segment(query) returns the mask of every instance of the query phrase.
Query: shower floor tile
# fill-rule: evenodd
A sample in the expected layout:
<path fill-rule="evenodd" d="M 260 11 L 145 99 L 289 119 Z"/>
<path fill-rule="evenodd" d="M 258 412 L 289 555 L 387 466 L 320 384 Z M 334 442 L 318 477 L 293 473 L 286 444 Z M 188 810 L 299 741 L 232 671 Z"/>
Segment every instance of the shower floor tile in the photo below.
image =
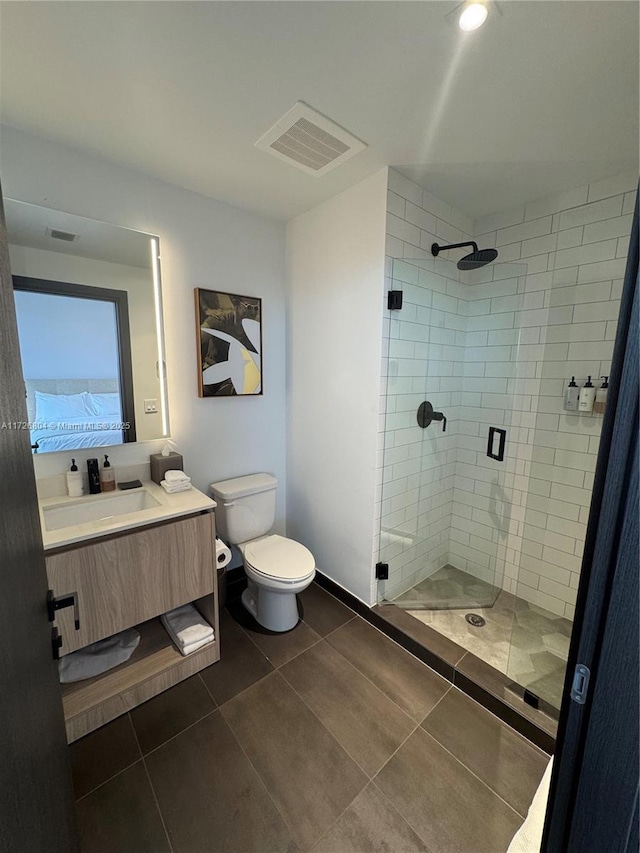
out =
<path fill-rule="evenodd" d="M 520 685 L 525 687 L 555 708 L 560 708 L 572 622 L 501 590 L 492 607 L 474 607 L 468 604 L 458 609 L 440 610 L 404 608 L 412 616 L 461 646 Z M 486 623 L 483 627 L 475 627 L 466 621 L 465 616 L 471 612 L 482 616 Z M 396 599 L 393 604 L 399 604 L 400 599 Z"/>
<path fill-rule="evenodd" d="M 493 606 L 500 593 L 500 588 L 455 567 L 447 564 L 409 590 L 394 599 L 393 603 L 408 610 L 413 609 L 414 606 L 420 608 L 425 607 L 435 610 L 450 610 L 460 608 L 476 608 Z"/>
<path fill-rule="evenodd" d="M 480 629 L 471 625 L 463 617 L 472 610 L 466 608 L 459 610 L 433 611 L 425 610 L 409 610 L 410 615 L 444 635 L 500 671 L 506 674 L 509 655 L 509 644 L 510 628 L 488 619 L 485 615 L 485 609 L 474 608 L 472 612 L 483 616 L 487 624 Z"/>

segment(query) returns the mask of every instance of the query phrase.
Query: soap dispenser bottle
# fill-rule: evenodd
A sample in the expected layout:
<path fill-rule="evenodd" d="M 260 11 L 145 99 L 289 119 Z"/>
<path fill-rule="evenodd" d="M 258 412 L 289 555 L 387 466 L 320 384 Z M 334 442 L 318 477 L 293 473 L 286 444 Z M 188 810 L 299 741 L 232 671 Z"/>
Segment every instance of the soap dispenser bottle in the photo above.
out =
<path fill-rule="evenodd" d="M 595 388 L 591 380 L 591 376 L 588 376 L 587 382 L 585 384 L 581 389 L 579 395 L 578 410 L 581 412 L 592 412 L 595 398 Z"/>
<path fill-rule="evenodd" d="M 115 477 L 115 473 L 108 459 L 108 455 L 105 454 L 105 460 L 102 468 L 100 472 L 100 487 L 102 492 L 107 492 L 115 490 L 116 486 Z"/>
<path fill-rule="evenodd" d="M 79 471 L 74 459 L 71 459 L 72 463 L 70 469 L 66 474 L 68 495 L 71 497 L 77 497 L 82 496 L 83 492 L 82 474 Z"/>
<path fill-rule="evenodd" d="M 603 382 L 600 388 L 596 390 L 595 401 L 593 407 L 593 411 L 600 414 L 604 413 L 606 405 L 609 383 L 608 382 L 608 376 L 602 376 Z"/>
<path fill-rule="evenodd" d="M 579 388 L 575 380 L 575 376 L 572 376 L 571 381 L 565 390 L 564 403 L 564 409 L 568 411 L 578 411 L 579 393 Z"/>
<path fill-rule="evenodd" d="M 87 467 L 89 483 L 89 494 L 100 494 L 100 476 L 98 458 L 91 458 L 87 460 Z"/>

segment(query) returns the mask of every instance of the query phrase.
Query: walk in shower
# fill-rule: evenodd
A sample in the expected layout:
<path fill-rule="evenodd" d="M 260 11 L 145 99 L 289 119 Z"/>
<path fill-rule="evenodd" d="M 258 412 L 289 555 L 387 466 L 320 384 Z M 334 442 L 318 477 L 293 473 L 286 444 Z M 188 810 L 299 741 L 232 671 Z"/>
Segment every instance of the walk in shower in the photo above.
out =
<path fill-rule="evenodd" d="M 476 270 L 458 270 L 456 254 L 388 259 L 389 310 L 386 317 L 383 369 L 384 435 L 379 560 L 388 566 L 388 578 L 379 581 L 379 604 L 400 607 L 503 673 L 519 692 L 554 715 L 560 705 L 602 418 L 602 414 L 564 410 L 564 389 L 574 375 L 580 385 L 609 373 L 619 302 L 619 286 L 611 279 L 600 283 L 596 269 L 578 281 L 578 266 L 556 252 L 555 243 L 545 272 L 530 271 L 526 262 L 501 262 L 500 257 Z"/>

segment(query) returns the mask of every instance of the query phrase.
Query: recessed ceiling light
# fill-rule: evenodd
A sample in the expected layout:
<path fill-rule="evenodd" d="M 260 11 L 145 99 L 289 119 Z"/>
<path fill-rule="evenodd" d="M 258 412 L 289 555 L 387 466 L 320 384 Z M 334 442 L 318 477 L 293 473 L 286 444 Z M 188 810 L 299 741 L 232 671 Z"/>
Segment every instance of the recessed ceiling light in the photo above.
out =
<path fill-rule="evenodd" d="M 488 9 L 483 3 L 477 2 L 472 2 L 464 7 L 460 15 L 458 22 L 460 29 L 467 32 L 475 30 L 484 24 L 488 15 Z"/>

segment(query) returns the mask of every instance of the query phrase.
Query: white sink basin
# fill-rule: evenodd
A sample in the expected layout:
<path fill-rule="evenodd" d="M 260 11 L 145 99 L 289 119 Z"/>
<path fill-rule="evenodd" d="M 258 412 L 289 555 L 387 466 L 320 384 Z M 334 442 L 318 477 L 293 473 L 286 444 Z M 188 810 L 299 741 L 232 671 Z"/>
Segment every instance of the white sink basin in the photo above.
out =
<path fill-rule="evenodd" d="M 138 512 L 147 509 L 161 507 L 161 503 L 143 488 L 138 490 L 108 495 L 87 496 L 76 501 L 49 506 L 43 509 L 44 525 L 46 530 L 51 531 L 74 526 L 89 522 L 111 522 L 116 517 Z"/>

